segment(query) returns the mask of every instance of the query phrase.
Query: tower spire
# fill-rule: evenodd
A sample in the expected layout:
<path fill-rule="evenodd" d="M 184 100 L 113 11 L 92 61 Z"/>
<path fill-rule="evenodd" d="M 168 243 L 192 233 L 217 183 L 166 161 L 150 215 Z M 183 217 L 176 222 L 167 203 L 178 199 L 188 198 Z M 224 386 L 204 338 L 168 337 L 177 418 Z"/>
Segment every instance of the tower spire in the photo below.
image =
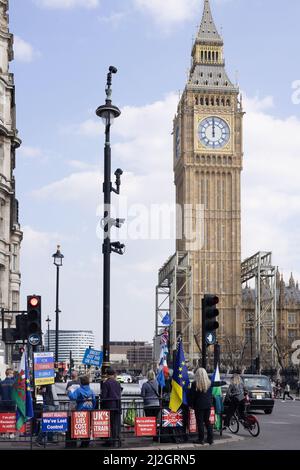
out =
<path fill-rule="evenodd" d="M 201 24 L 198 33 L 198 38 L 201 42 L 205 42 L 223 44 L 222 38 L 218 32 L 214 22 L 210 6 L 209 0 L 204 0 L 204 7 Z"/>

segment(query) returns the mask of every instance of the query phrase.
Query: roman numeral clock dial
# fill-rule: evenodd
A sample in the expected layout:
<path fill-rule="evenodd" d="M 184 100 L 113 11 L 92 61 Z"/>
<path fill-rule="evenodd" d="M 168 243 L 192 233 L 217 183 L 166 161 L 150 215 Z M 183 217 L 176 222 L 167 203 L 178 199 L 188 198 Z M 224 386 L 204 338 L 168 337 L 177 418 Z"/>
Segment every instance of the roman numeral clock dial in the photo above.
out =
<path fill-rule="evenodd" d="M 200 122 L 198 130 L 198 136 L 201 143 L 206 147 L 212 149 L 220 149 L 224 147 L 229 141 L 230 137 L 230 129 L 226 121 L 218 117 L 213 116 L 205 119 Z"/>

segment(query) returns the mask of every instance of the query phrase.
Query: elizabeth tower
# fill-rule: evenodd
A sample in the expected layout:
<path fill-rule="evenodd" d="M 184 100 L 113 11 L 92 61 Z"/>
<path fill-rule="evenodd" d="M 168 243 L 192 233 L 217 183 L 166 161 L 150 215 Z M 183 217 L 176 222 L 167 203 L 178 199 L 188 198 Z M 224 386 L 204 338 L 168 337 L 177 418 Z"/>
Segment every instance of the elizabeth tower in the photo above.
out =
<path fill-rule="evenodd" d="M 182 226 L 186 236 L 188 226 L 192 227 L 201 242 L 193 244 L 188 236 L 178 237 L 176 250 L 188 252 L 193 275 L 193 330 L 195 338 L 201 339 L 201 300 L 204 294 L 217 294 L 220 299 L 219 307 L 220 311 L 218 337 L 221 344 L 228 337 L 241 336 L 241 211 L 240 182 L 243 154 L 242 129 L 243 111 L 238 87 L 231 82 L 226 73 L 223 51 L 223 41 L 217 30 L 213 20 L 209 0 L 205 0 L 202 21 L 192 51 L 192 62 L 187 84 L 180 100 L 174 122 L 174 165 L 176 192 L 176 201 L 181 210 L 177 220 L 177 228 Z M 188 345 L 189 356 L 196 357 L 199 352 L 196 343 Z"/>

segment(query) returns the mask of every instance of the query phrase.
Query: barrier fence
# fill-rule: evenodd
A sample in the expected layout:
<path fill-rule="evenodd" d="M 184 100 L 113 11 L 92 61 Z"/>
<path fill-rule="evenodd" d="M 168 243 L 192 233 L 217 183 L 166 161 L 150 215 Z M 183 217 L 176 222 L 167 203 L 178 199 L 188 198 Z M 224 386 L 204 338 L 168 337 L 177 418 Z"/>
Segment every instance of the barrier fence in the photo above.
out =
<path fill-rule="evenodd" d="M 68 448 L 95 446 L 119 447 L 124 445 L 128 447 L 136 445 L 138 440 L 142 444 L 147 445 L 147 441 L 162 442 L 187 442 L 189 438 L 196 437 L 197 429 L 194 411 L 186 406 L 181 407 L 176 413 L 171 412 L 161 399 L 159 407 L 144 408 L 143 401 L 139 398 L 124 398 L 119 402 L 113 404 L 111 400 L 100 400 L 98 397 L 96 410 L 76 410 L 76 404 L 68 400 L 60 401 L 58 405 L 46 405 L 36 406 L 34 410 L 34 417 L 24 425 L 22 429 L 16 431 L 16 412 L 11 404 L 0 403 L 0 449 L 8 445 L 12 447 L 15 443 L 32 449 L 57 445 Z M 215 416 L 214 411 L 212 407 L 210 420 L 211 424 L 215 424 Z M 216 432 L 222 433 L 222 430 Z"/>

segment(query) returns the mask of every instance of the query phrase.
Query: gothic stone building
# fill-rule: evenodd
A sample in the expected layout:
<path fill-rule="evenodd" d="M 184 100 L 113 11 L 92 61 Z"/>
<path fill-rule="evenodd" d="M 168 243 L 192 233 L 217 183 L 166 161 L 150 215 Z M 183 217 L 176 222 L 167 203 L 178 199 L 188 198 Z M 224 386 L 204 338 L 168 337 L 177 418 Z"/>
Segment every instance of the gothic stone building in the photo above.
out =
<path fill-rule="evenodd" d="M 14 78 L 12 73 L 9 72 L 9 64 L 13 57 L 13 36 L 10 34 L 8 24 L 8 0 L 0 0 L 0 303 L 1 307 L 10 310 L 19 310 L 19 304 L 20 280 L 19 257 L 20 247 L 22 236 L 18 219 L 18 203 L 15 196 L 15 180 L 14 176 L 15 162 L 15 154 L 16 150 L 21 144 L 16 127 L 15 96 Z M 11 326 L 14 317 L 10 314 L 5 314 L 5 326 Z"/>
<path fill-rule="evenodd" d="M 233 337 L 235 344 L 232 354 L 237 359 L 239 350 L 244 347 L 247 335 L 245 317 L 249 312 L 254 310 L 253 293 L 249 288 L 243 291 L 241 283 L 241 174 L 243 163 L 243 116 L 242 99 L 237 85 L 232 82 L 226 73 L 223 49 L 223 40 L 217 30 L 212 16 L 209 0 L 204 0 L 204 9 L 201 24 L 192 51 L 192 62 L 188 80 L 180 100 L 174 122 L 174 168 L 176 192 L 176 203 L 182 209 L 177 221 L 177 226 L 183 227 L 184 236 L 177 239 L 176 252 L 188 253 L 192 274 L 192 320 L 193 334 L 188 337 L 183 333 L 184 346 L 190 359 L 199 358 L 199 344 L 201 340 L 201 300 L 204 294 L 209 293 L 217 294 L 220 299 L 219 307 L 220 311 L 218 337 L 220 342 L 224 347 Z M 277 331 L 281 341 L 299 335 L 300 304 L 299 289 L 292 283 L 287 287 L 279 279 L 278 290 L 278 310 Z M 201 225 L 202 235 L 198 245 L 191 241 L 187 235 L 187 226 L 192 227 L 195 234 L 199 229 L 198 222 L 199 206 L 201 209 Z M 183 324 L 183 313 L 175 313 L 177 325 Z"/>

